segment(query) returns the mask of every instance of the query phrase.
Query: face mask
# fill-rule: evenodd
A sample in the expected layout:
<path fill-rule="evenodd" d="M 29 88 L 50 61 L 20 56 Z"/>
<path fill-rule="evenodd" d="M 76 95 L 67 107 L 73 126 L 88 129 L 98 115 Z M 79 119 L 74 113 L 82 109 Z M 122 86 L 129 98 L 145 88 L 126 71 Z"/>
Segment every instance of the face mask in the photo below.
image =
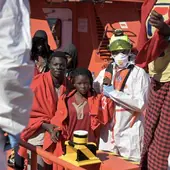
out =
<path fill-rule="evenodd" d="M 118 54 L 114 56 L 114 60 L 116 64 L 119 68 L 124 68 L 128 63 L 128 56 L 129 58 L 128 54 L 118 53 L 120 54 Z"/>

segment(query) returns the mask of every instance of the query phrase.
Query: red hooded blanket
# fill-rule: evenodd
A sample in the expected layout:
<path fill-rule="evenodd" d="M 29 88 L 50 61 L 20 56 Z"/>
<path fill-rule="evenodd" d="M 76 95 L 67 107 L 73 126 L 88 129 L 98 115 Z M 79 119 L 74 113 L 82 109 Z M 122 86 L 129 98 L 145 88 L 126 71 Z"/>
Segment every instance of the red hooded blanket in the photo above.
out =
<path fill-rule="evenodd" d="M 90 112 L 90 125 L 92 130 L 95 131 L 96 136 L 100 137 L 100 126 L 103 125 L 104 125 L 112 119 L 114 112 L 114 103 L 108 98 L 100 94 L 96 95 L 98 96 L 92 96 L 88 97 L 88 101 Z M 63 152 L 62 149 L 62 145 L 66 139 L 67 141 L 68 139 L 67 132 L 69 131 L 68 126 L 65 121 L 68 116 L 68 112 L 65 100 L 67 98 L 66 97 L 72 96 L 75 91 L 73 91 L 67 96 L 64 93 L 63 97 L 62 95 L 58 102 L 58 109 L 55 116 L 51 121 L 51 125 L 52 124 L 59 126 L 62 130 L 62 132 L 61 139 L 55 144 L 53 143 L 50 138 L 50 134 L 46 133 L 44 141 L 44 144 L 43 149 L 52 152 L 57 156 L 61 156 Z M 56 165 L 53 165 L 53 170 L 58 170 L 59 168 L 63 169 L 62 168 Z M 52 163 L 48 161 L 47 163 Z"/>
<path fill-rule="evenodd" d="M 138 44 L 137 48 L 139 52 L 137 56 L 136 57 L 136 65 L 140 66 L 138 67 L 146 68 L 150 62 L 154 61 L 154 60 L 162 54 L 168 45 L 168 42 L 164 36 L 160 35 L 158 31 L 156 32 L 155 33 L 153 37 L 149 40 L 147 38 L 146 25 L 146 21 L 156 1 L 157 0 L 145 0 L 142 7 L 141 20 L 141 28 L 138 41 Z M 165 23 L 170 24 L 170 19 Z"/>
<path fill-rule="evenodd" d="M 30 118 L 28 126 L 25 129 L 22 133 L 21 135 L 21 139 L 25 141 L 27 141 L 34 135 L 37 130 L 41 127 L 42 123 L 50 123 L 50 121 L 54 116 L 57 109 L 57 101 L 58 101 L 57 97 L 50 72 L 46 72 L 48 73 L 43 73 L 36 76 L 35 77 L 31 85 L 31 89 L 32 89 L 34 93 L 34 97 L 33 101 L 32 110 L 30 114 Z M 25 152 L 24 148 L 21 148 L 19 152 L 21 156 L 24 156 Z M 63 84 L 60 89 L 60 94 L 63 94 L 64 90 L 65 92 L 65 87 Z"/>

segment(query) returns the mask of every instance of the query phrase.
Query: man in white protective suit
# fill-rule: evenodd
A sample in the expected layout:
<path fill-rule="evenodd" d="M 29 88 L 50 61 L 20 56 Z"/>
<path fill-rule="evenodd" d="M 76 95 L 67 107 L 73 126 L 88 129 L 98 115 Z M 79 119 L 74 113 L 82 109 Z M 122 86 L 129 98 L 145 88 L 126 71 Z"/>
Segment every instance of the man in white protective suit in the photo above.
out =
<path fill-rule="evenodd" d="M 16 138 L 16 142 L 18 142 L 18 137 L 21 131 L 24 129 L 28 122 L 29 118 L 29 112 L 31 108 L 32 102 L 32 93 L 29 87 L 32 80 L 34 68 L 34 64 L 30 60 L 31 39 L 30 30 L 30 17 L 29 0 L 0 0 L 0 109 L 0 169 L 5 170 L 7 165 L 5 150 L 5 142 L 4 132 L 7 132 L 11 137 Z"/>
<path fill-rule="evenodd" d="M 98 91 L 102 92 L 106 97 L 110 97 L 115 103 L 115 112 L 113 120 L 107 126 L 103 127 L 100 138 L 99 149 L 101 150 L 113 152 L 130 160 L 136 161 L 140 161 L 140 157 L 142 149 L 142 143 L 144 132 L 144 116 L 143 112 L 146 106 L 147 102 L 147 98 L 150 81 L 148 74 L 142 69 L 134 65 L 134 61 L 130 60 L 132 46 L 128 37 L 120 30 L 116 30 L 114 35 L 111 38 L 109 45 L 110 50 L 112 53 L 113 63 L 109 64 L 107 68 L 101 71 L 97 77 L 94 82 L 94 88 Z"/>

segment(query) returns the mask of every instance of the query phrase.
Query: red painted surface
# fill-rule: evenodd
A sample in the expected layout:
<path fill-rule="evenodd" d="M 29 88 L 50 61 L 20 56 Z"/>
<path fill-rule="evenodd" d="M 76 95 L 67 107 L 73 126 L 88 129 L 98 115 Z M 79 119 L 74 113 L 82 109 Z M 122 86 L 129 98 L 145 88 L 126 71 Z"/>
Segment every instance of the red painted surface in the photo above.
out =
<path fill-rule="evenodd" d="M 142 3 L 136 3 L 143 0 L 115 0 L 110 4 L 98 4 L 94 5 L 93 3 L 87 2 L 74 2 L 52 3 L 48 3 L 44 0 L 30 0 L 31 10 L 31 28 L 32 36 L 37 30 L 41 29 L 46 31 L 48 35 L 49 43 L 52 49 L 56 49 L 56 45 L 54 40 L 42 9 L 45 8 L 68 8 L 72 10 L 72 17 L 73 33 L 72 31 L 73 42 L 76 46 L 78 50 L 78 65 L 84 67 L 88 67 L 92 72 L 94 70 L 96 77 L 101 68 L 104 63 L 104 61 L 96 54 L 99 44 L 97 32 L 95 10 L 104 28 L 109 23 L 115 28 L 120 28 L 119 22 L 126 21 L 128 26 L 126 30 L 130 31 L 136 35 L 130 38 L 132 41 L 135 48 L 139 32 L 140 22 L 140 14 L 139 10 Z M 101 165 L 100 170 L 139 170 L 138 166 L 132 164 L 117 157 L 105 155 L 100 155 L 102 159 L 106 159 Z M 88 18 L 88 33 L 78 32 L 78 18 Z M 112 34 L 108 33 L 107 36 L 111 37 Z M 132 35 L 129 32 L 128 35 Z"/>
<path fill-rule="evenodd" d="M 102 152 L 104 153 L 99 153 L 98 155 L 101 160 L 104 160 L 102 164 L 101 165 L 100 170 L 139 170 L 139 166 L 131 163 L 127 161 L 123 160 L 123 159 L 116 156 L 108 155 L 110 154 L 106 153 Z"/>
<path fill-rule="evenodd" d="M 139 166 L 131 163 L 131 162 L 126 161 L 121 158 L 116 156 L 110 155 L 106 152 L 101 152 L 97 154 L 99 155 L 98 156 L 102 162 L 100 163 L 102 164 L 97 164 L 85 166 L 82 168 L 85 168 L 87 170 L 93 170 L 91 169 L 96 170 L 140 170 Z"/>
<path fill-rule="evenodd" d="M 104 153 L 98 153 L 98 156 L 102 162 L 101 164 L 85 166 L 81 168 L 84 168 L 86 170 L 93 170 L 91 169 L 96 170 L 140 170 L 138 165 L 136 165 L 124 160 L 123 159 L 116 156 L 108 155 L 110 154 L 106 153 L 102 152 Z M 8 170 L 13 170 L 12 168 L 8 167 Z"/>
<path fill-rule="evenodd" d="M 96 55 L 96 51 L 100 42 L 98 40 L 97 30 L 96 26 L 95 9 L 104 27 L 110 22 L 116 29 L 120 26 L 117 24 L 113 24 L 119 21 L 127 21 L 129 26 L 128 30 L 130 30 L 136 34 L 136 37 L 132 37 L 132 39 L 136 44 L 137 36 L 139 32 L 140 23 L 139 22 L 140 18 L 139 13 L 140 3 L 122 2 L 114 2 L 111 4 L 100 4 L 94 5 L 93 3 L 83 2 L 77 2 L 79 3 L 74 2 L 52 3 L 51 4 L 41 0 L 31 0 L 31 31 L 33 35 L 37 29 L 44 29 L 47 33 L 49 38 L 49 42 L 52 49 L 56 49 L 56 46 L 44 14 L 42 8 L 68 8 L 72 10 L 73 18 L 72 23 L 73 21 L 73 33 L 72 31 L 73 38 L 73 42 L 78 49 L 78 58 L 79 66 L 85 67 L 89 67 L 90 70 L 95 72 L 96 76 L 100 70 L 103 64 L 103 60 L 100 59 L 98 55 Z M 86 33 L 78 32 L 78 18 L 88 18 L 88 32 Z"/>

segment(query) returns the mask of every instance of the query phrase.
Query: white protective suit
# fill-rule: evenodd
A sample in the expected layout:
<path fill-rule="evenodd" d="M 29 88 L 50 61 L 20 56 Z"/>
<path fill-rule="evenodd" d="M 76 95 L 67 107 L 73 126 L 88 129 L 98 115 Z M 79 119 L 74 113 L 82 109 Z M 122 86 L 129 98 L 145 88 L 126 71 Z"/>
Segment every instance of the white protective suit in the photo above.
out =
<path fill-rule="evenodd" d="M 122 156 L 128 159 L 136 161 L 140 161 L 140 156 L 142 148 L 142 143 L 144 132 L 143 126 L 144 122 L 144 118 L 142 113 L 146 106 L 147 96 L 149 88 L 150 80 L 149 76 L 145 72 L 143 69 L 136 66 L 135 65 L 129 76 L 126 82 L 125 88 L 124 88 L 123 92 L 115 90 L 109 93 L 111 99 L 115 101 L 116 105 L 115 112 L 115 117 L 116 121 L 114 123 L 114 119 L 102 129 L 99 146 L 99 149 L 116 153 L 118 153 Z M 97 91 L 99 87 L 102 90 L 103 81 L 105 70 L 102 70 L 97 77 L 94 82 L 94 87 Z M 132 127 L 130 127 L 131 119 L 135 112 L 140 112 L 140 113 Z M 112 85 L 114 80 L 116 71 L 115 70 L 115 64 L 113 62 L 113 72 Z"/>
<path fill-rule="evenodd" d="M 29 112 L 31 108 L 32 102 L 32 93 L 29 87 L 32 80 L 34 69 L 34 64 L 30 60 L 31 41 L 30 26 L 30 9 L 28 0 L 0 0 L 0 163 L 1 167 L 0 169 L 5 170 L 6 168 L 6 164 L 4 150 L 4 142 L 5 144 L 3 133 L 6 132 L 15 135 L 20 133 L 24 129 L 28 122 L 29 118 Z"/>

